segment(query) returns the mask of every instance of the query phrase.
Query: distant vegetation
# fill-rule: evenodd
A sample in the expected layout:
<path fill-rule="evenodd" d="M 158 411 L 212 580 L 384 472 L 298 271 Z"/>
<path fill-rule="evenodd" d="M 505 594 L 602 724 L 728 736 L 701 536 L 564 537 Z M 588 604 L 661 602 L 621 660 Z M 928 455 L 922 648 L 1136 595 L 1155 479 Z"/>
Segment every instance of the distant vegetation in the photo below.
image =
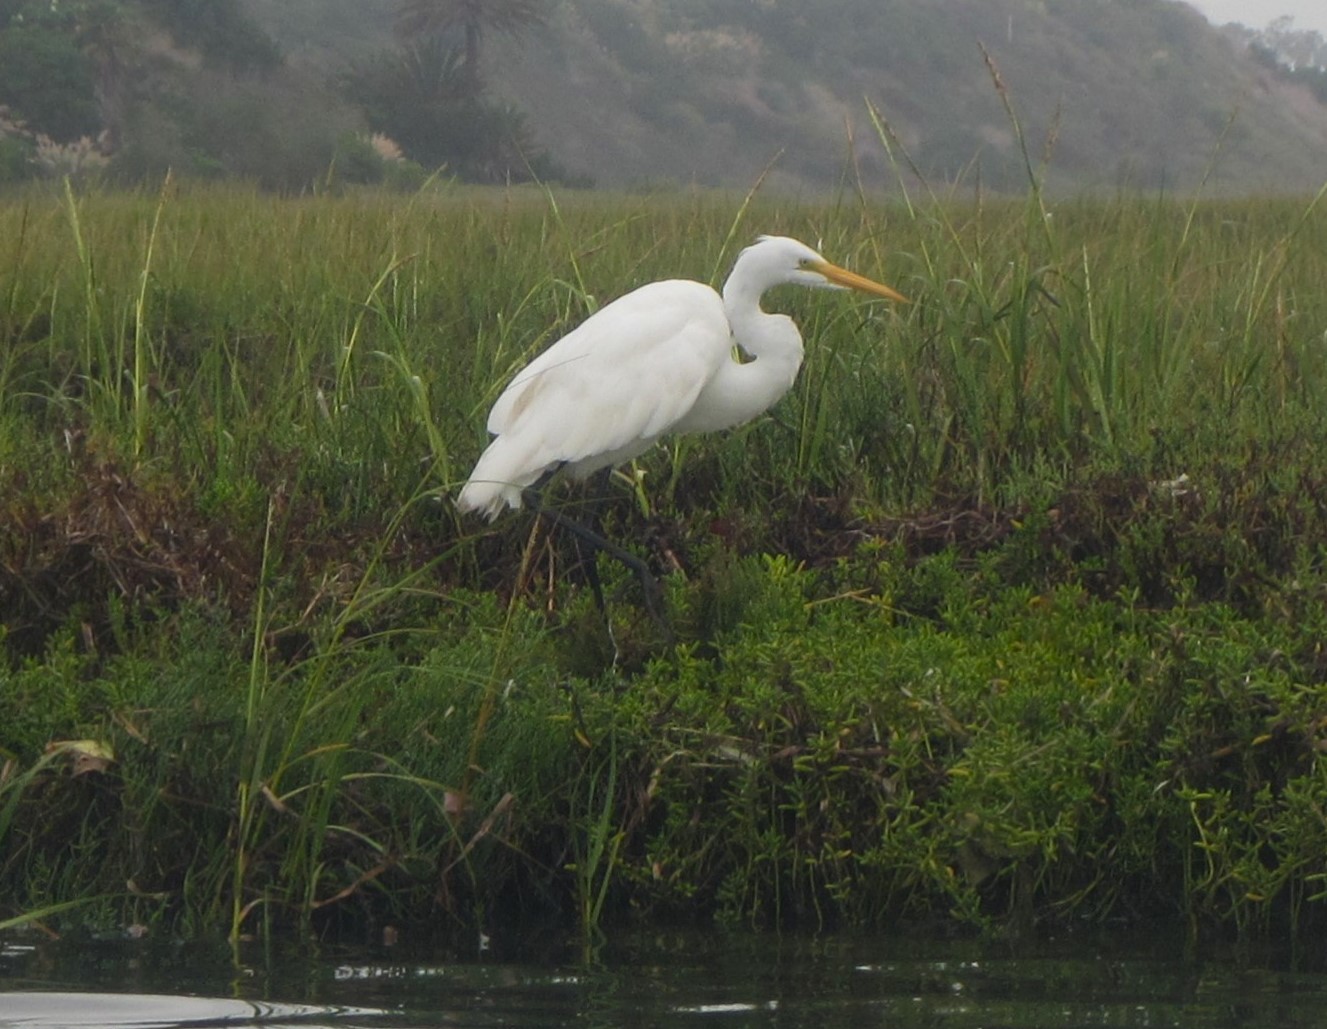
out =
<path fill-rule="evenodd" d="M 402 41 L 373 53 L 363 48 L 349 65 L 286 59 L 278 42 L 235 0 L 75 0 L 57 7 L 41 0 L 10 0 L 0 16 L 0 180 L 65 175 L 124 183 L 158 179 L 166 173 L 199 178 L 240 177 L 274 189 L 297 190 L 343 182 L 418 185 L 432 169 L 467 179 L 501 181 L 527 178 L 533 170 L 556 177 L 516 108 L 488 96 L 478 69 L 478 40 L 495 30 L 515 33 L 538 20 L 538 5 L 518 0 L 477 4 L 400 0 Z"/>
<path fill-rule="evenodd" d="M 1318 31 L 1297 29 L 1291 17 L 1280 17 L 1260 29 L 1246 29 L 1237 25 L 1226 26 L 1225 30 L 1235 37 L 1264 52 L 1274 56 L 1281 65 L 1289 70 L 1312 70 L 1327 71 L 1327 41 Z"/>
<path fill-rule="evenodd" d="M 327 174 L 342 140 L 353 139 L 360 122 L 349 105 L 330 103 L 316 81 L 282 64 L 278 46 L 231 0 L 167 3 L 156 0 L 75 0 L 57 5 L 31 0 L 11 0 L 0 13 L 0 102 L 6 106 L 2 167 L 8 179 L 34 173 L 130 183 L 162 177 L 167 171 L 198 178 L 243 177 L 273 188 L 301 188 Z"/>
<path fill-rule="evenodd" d="M 1243 30 L 1233 26 L 1228 29 L 1234 37 L 1243 41 L 1255 58 L 1287 82 L 1307 87 L 1321 103 L 1327 104 L 1327 41 L 1317 31 L 1301 31 L 1294 28 L 1293 19 L 1281 17 L 1261 30 Z"/>
<path fill-rule="evenodd" d="M 999 190 L 1019 189 L 1026 169 L 1004 107 L 1011 103 L 1037 159 L 1049 160 L 1049 189 L 1311 190 L 1319 184 L 1327 135 L 1322 39 L 1281 22 L 1255 33 L 1221 32 L 1174 0 L 1115 3 L 1079 0 L 1051 5 L 1013 0 L 809 0 L 803 4 L 690 0 L 77 0 L 4 0 L 0 13 L 0 181 L 68 174 L 129 183 L 173 173 L 200 178 L 239 177 L 282 191 L 370 181 L 412 187 L 434 170 L 469 181 L 557 180 L 650 188 L 669 182 L 744 188 L 769 167 L 771 187 L 825 190 L 848 178 L 890 189 L 892 160 L 904 159 L 932 181 Z M 887 155 L 872 124 L 872 111 L 889 122 L 898 149 Z M 1000 74 L 1003 95 L 995 88 L 982 48 Z"/>

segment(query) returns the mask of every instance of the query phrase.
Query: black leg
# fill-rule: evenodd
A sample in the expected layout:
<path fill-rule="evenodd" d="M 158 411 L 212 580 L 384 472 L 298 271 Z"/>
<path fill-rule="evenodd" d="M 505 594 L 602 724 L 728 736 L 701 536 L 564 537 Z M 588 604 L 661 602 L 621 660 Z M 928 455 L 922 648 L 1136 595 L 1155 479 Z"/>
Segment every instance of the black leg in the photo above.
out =
<path fill-rule="evenodd" d="M 663 593 L 659 583 L 643 560 L 609 540 L 604 536 L 558 510 L 544 505 L 541 494 L 537 488 L 529 487 L 522 491 L 523 501 L 537 512 L 549 518 L 555 525 L 570 532 L 580 541 L 613 557 L 635 573 L 641 585 L 646 610 L 653 620 L 671 636 L 666 617 Z M 587 564 L 587 572 L 599 606 L 604 609 L 604 597 L 592 558 Z"/>
<path fill-rule="evenodd" d="M 591 545 L 579 536 L 572 536 L 579 564 L 594 595 L 596 603 L 609 628 L 610 636 L 612 635 L 611 622 L 608 616 L 607 608 L 597 564 L 599 549 L 596 545 Z M 588 530 L 600 535 L 596 527 Z"/>
<path fill-rule="evenodd" d="M 587 518 L 579 523 L 597 537 L 604 537 L 602 526 L 602 516 L 603 506 L 608 497 L 608 490 L 612 469 L 607 467 L 593 475 L 587 482 L 587 500 L 585 507 Z M 612 624 L 607 609 L 597 563 L 599 548 L 597 544 L 593 545 L 577 534 L 573 539 L 579 561 L 593 592 L 611 639 L 613 637 Z M 615 651 L 617 645 L 614 637 Z"/>

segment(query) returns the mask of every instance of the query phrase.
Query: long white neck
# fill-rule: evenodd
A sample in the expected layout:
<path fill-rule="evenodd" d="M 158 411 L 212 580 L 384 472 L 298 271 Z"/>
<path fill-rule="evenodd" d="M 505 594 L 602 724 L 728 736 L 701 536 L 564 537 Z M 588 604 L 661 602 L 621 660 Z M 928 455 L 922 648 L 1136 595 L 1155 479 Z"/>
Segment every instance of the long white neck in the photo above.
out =
<path fill-rule="evenodd" d="M 786 316 L 766 313 L 759 307 L 760 291 L 741 272 L 740 266 L 724 285 L 723 300 L 734 341 L 751 360 L 726 362 L 703 390 L 692 410 L 676 428 L 680 431 L 715 431 L 738 425 L 757 417 L 780 399 L 793 384 L 803 359 L 802 338 L 794 322 Z"/>

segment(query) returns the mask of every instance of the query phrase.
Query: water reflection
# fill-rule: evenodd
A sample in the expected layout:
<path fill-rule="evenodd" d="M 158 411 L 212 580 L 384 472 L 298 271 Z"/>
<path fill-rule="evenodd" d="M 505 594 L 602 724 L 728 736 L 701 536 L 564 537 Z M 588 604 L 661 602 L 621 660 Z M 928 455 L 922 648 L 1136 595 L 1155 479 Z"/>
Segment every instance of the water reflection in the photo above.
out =
<path fill-rule="evenodd" d="M 0 940 L 0 1027 L 32 1029 L 100 1025 L 126 1027 L 219 1025 L 405 1029 L 447 1026 L 593 1026 L 854 1027 L 1101 1026 L 1270 1027 L 1322 1025 L 1327 1011 L 1327 977 L 1321 969 L 1292 968 L 1281 955 L 1191 951 L 1165 933 L 1137 932 L 1059 936 L 1011 943 L 933 938 L 905 932 L 869 937 L 835 936 L 814 938 L 715 932 L 620 933 L 587 962 L 573 941 L 530 932 L 495 938 L 491 949 L 423 946 L 254 949 L 237 969 L 224 946 L 136 941 L 43 942 L 22 936 Z"/>
<path fill-rule="evenodd" d="M 347 1010 L 306 1005 L 185 996 L 67 992 L 16 992 L 0 992 L 0 1025 L 31 1028 L 59 1026 L 63 1029 L 171 1029 L 175 1027 L 258 1026 L 268 1027 L 299 1026 L 305 1029 L 320 1025 L 346 1027 L 367 1016 L 371 1017 L 381 1012 Z"/>

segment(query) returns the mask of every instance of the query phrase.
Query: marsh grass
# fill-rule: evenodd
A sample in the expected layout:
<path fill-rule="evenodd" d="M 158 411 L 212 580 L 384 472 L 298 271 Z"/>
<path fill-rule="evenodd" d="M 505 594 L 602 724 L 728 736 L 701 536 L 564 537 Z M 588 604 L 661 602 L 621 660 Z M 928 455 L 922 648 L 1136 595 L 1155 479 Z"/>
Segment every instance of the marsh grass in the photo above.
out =
<path fill-rule="evenodd" d="M 330 928 L 557 910 L 589 930 L 623 911 L 706 914 L 755 922 L 873 923 L 945 912 L 968 922 L 1162 913 L 1247 927 L 1317 923 L 1322 881 L 1322 549 L 1327 480 L 1320 467 L 1327 379 L 1327 221 L 1318 198 L 1236 201 L 1145 197 L 1055 200 L 1037 186 L 1041 158 L 1024 142 L 1033 189 L 1025 199 L 922 188 L 881 203 L 866 183 L 826 204 L 694 193 L 632 197 L 430 188 L 407 200 L 365 192 L 295 198 L 170 182 L 151 194 L 27 193 L 0 204 L 0 577 L 7 653 L 0 699 L 0 917 L 115 919 L 242 935 L 300 922 Z M 664 573 L 679 642 L 669 648 L 632 600 L 631 579 L 604 562 L 614 644 L 577 573 L 575 555 L 516 514 L 491 528 L 458 519 L 449 501 L 484 441 L 484 415 L 503 382 L 533 354 L 623 290 L 679 273 L 717 282 L 754 232 L 788 232 L 909 295 L 907 307 L 784 290 L 768 301 L 803 325 L 809 358 L 794 390 L 766 419 L 721 436 L 669 442 L 614 482 L 604 525 Z M 77 771 L 52 741 L 101 739 L 116 756 L 106 769 Z M 877 113 L 876 130 L 906 179 L 907 156 Z"/>

